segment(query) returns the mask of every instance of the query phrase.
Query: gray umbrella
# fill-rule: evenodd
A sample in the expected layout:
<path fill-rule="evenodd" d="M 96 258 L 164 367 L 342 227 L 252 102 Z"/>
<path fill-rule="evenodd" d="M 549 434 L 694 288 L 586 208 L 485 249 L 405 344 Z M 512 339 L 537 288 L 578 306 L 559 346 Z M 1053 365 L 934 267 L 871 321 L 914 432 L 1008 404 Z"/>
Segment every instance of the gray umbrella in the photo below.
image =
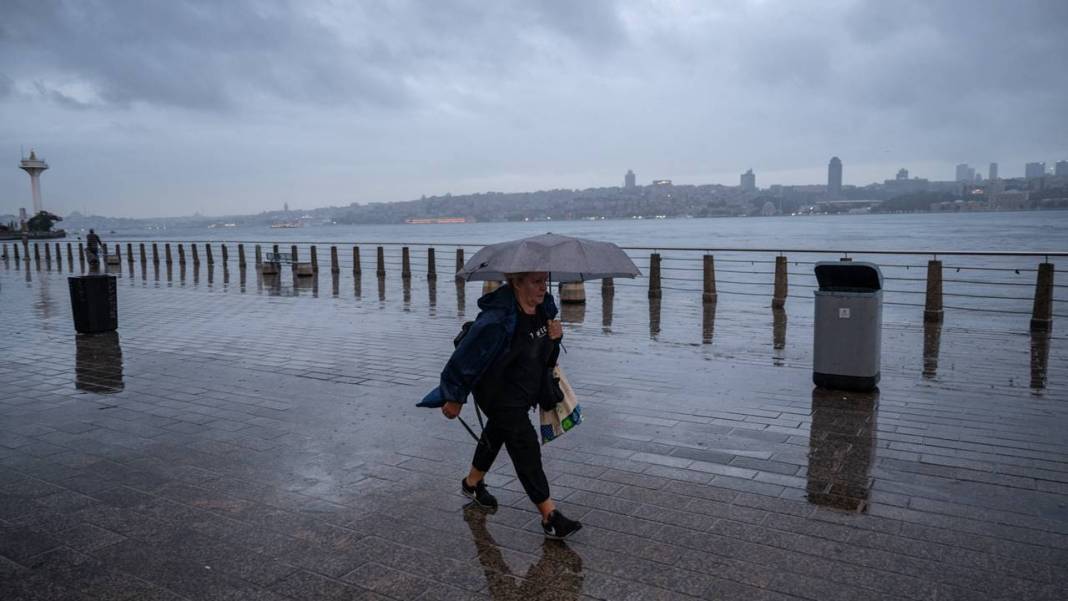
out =
<path fill-rule="evenodd" d="M 548 233 L 541 235 L 486 246 L 477 252 L 456 275 L 460 278 L 470 281 L 505 280 L 506 274 L 541 271 L 549 272 L 553 280 L 559 282 L 573 282 L 605 278 L 627 277 L 632 278 L 640 275 L 640 271 L 623 250 L 613 243 L 589 240 Z"/>

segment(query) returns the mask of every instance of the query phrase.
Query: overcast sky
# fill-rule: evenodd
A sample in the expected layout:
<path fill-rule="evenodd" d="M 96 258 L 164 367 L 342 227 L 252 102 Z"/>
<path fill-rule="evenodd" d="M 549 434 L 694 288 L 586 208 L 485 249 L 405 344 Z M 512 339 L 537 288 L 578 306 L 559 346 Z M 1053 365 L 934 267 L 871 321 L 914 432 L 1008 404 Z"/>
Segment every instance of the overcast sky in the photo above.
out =
<path fill-rule="evenodd" d="M 52 168 L 41 177 L 46 209 L 127 216 L 245 213 L 278 208 L 405 200 L 436 194 L 621 185 L 625 170 L 634 169 L 641 184 L 660 177 L 683 183 L 738 183 L 738 174 L 751 166 L 761 187 L 776 183 L 825 183 L 827 162 L 833 154 L 843 158 L 845 183 L 860 185 L 892 177 L 900 166 L 923 178 L 952 179 L 954 164 L 1000 162 L 1002 176 L 1022 175 L 1024 162 L 1068 159 L 1068 3 L 1064 0 L 723 1 L 457 0 L 334 2 L 285 1 L 2 0 L 0 9 L 0 157 L 0 214 L 31 204 L 28 177 L 17 168 L 20 146 L 36 149 Z"/>

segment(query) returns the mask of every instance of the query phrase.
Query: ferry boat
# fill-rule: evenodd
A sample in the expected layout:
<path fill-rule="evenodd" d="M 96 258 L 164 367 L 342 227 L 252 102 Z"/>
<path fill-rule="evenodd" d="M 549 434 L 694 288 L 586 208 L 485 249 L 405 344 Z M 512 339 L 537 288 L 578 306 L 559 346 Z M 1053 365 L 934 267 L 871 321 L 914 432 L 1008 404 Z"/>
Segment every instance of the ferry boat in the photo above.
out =
<path fill-rule="evenodd" d="M 474 221 L 473 219 L 462 217 L 446 217 L 442 218 L 410 218 L 405 220 L 405 224 L 441 224 L 464 223 L 470 223 Z"/>

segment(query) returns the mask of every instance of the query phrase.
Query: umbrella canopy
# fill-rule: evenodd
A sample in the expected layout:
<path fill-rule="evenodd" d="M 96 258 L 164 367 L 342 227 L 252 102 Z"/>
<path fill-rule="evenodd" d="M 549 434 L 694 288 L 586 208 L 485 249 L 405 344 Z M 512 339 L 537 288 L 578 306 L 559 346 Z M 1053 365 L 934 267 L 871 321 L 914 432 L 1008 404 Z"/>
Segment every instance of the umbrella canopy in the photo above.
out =
<path fill-rule="evenodd" d="M 474 255 L 456 275 L 460 278 L 470 281 L 505 280 L 507 274 L 527 272 L 549 272 L 553 280 L 560 282 L 574 282 L 605 278 L 627 277 L 632 278 L 640 275 L 640 271 L 623 250 L 613 243 L 577 238 L 548 233 L 541 235 L 485 246 Z"/>

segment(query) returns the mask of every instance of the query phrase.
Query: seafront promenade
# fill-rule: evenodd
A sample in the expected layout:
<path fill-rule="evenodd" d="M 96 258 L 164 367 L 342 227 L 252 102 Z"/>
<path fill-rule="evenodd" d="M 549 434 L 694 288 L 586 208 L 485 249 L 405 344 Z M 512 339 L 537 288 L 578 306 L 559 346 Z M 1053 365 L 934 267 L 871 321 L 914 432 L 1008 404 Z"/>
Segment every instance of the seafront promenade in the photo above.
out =
<path fill-rule="evenodd" d="M 590 283 L 585 306 L 566 308 L 564 366 L 582 399 L 586 422 L 543 450 L 555 499 L 586 527 L 567 544 L 547 543 L 504 455 L 487 480 L 504 505 L 492 516 L 467 508 L 457 489 L 474 444 L 459 425 L 413 405 L 435 383 L 460 323 L 475 316 L 480 283 L 458 288 L 449 277 L 452 255 L 441 252 L 436 282 L 416 262 L 410 279 L 401 280 L 399 247 L 386 257 L 387 277 L 378 278 L 371 256 L 357 277 L 348 263 L 334 275 L 320 246 L 320 273 L 312 279 L 258 275 L 252 256 L 242 271 L 232 247 L 226 268 L 201 256 L 199 267 L 122 261 L 119 270 L 119 327 L 117 335 L 76 336 L 65 277 L 79 266 L 0 262 L 0 599 L 811 599 L 929 600 L 1062 599 L 1068 580 L 1068 364 L 1063 333 L 1028 333 L 1037 259 L 1010 265 L 991 259 L 1006 290 L 986 300 L 947 264 L 947 287 L 964 296 L 947 302 L 942 323 L 924 322 L 924 271 L 886 267 L 903 296 L 888 297 L 881 390 L 872 394 L 834 393 L 811 386 L 812 302 L 799 276 L 810 264 L 791 264 L 791 290 L 781 311 L 771 310 L 775 257 L 720 264 L 719 299 L 712 309 L 702 301 L 701 263 L 666 258 L 662 296 L 650 300 L 645 281 L 617 282 L 611 297 Z M 741 284 L 759 276 L 767 283 L 760 295 Z"/>

